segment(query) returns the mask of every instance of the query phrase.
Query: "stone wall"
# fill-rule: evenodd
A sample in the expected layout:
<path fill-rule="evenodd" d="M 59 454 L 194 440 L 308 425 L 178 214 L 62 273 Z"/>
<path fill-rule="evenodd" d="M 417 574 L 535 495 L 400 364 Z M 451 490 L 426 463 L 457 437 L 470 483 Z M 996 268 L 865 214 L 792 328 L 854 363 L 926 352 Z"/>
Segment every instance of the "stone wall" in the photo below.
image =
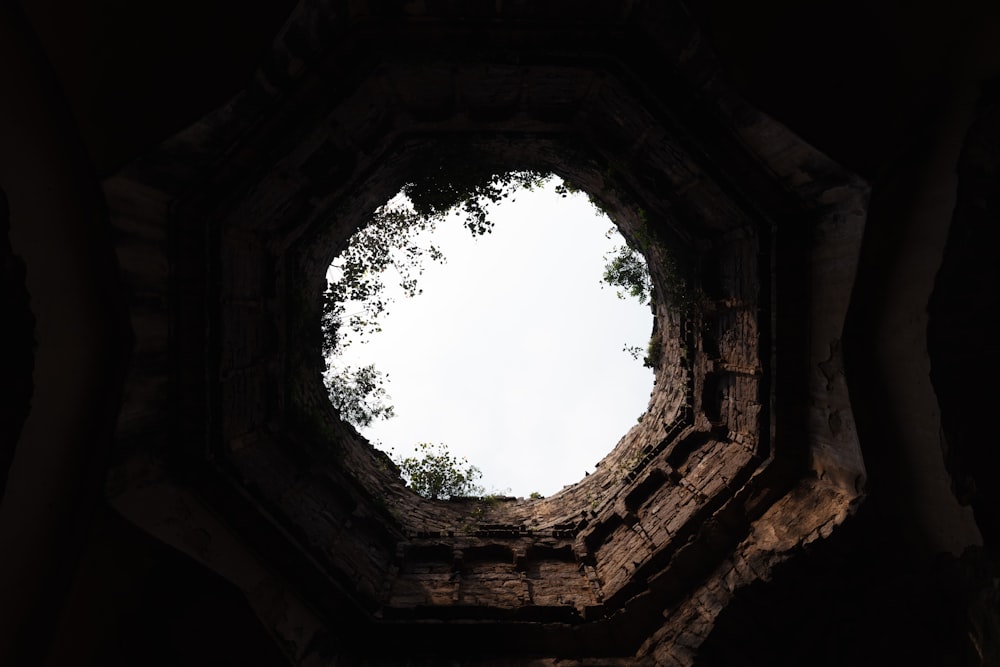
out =
<path fill-rule="evenodd" d="M 226 559 L 211 555 L 213 542 L 238 543 L 248 552 L 237 559 L 281 573 L 302 623 L 341 647 L 342 664 L 352 664 L 367 652 L 431 654 L 442 644 L 469 659 L 505 652 L 522 657 L 622 657 L 685 665 L 735 590 L 763 578 L 797 546 L 823 536 L 850 513 L 864 475 L 830 344 L 842 323 L 864 211 L 865 186 L 724 88 L 681 6 L 640 3 L 621 13 L 597 2 L 579 8 L 581 21 L 562 30 L 531 31 L 546 11 L 506 2 L 488 22 L 450 6 L 406 8 L 390 21 L 362 2 L 354 18 L 305 2 L 277 39 L 272 61 L 243 93 L 108 181 L 105 187 L 133 295 L 133 324 L 144 333 L 120 430 L 120 464 L 110 476 L 109 499 L 128 517 L 204 560 L 249 591 L 248 569 L 227 573 Z M 549 498 L 426 500 L 405 488 L 392 462 L 339 419 L 322 386 L 318 312 L 326 267 L 358 226 L 440 147 L 467 146 L 503 168 L 534 168 L 567 178 L 599 200 L 625 235 L 645 249 L 655 287 L 655 324 L 662 348 L 648 410 L 589 475 Z M 227 536 L 219 525 L 138 509 L 157 495 L 198 500 L 225 519 Z M 840 426 L 831 440 L 808 412 L 821 402 Z M 308 646 L 281 627 L 290 658 L 303 660 Z M 475 56 L 445 48 L 473 37 L 489 47 Z M 274 615 L 251 600 L 266 623 Z M 366 643 L 374 632 L 392 641 Z M 330 45 L 320 34 L 345 36 Z M 809 466 L 828 472 L 818 482 Z M 511 22 L 506 12 L 530 12 Z"/>

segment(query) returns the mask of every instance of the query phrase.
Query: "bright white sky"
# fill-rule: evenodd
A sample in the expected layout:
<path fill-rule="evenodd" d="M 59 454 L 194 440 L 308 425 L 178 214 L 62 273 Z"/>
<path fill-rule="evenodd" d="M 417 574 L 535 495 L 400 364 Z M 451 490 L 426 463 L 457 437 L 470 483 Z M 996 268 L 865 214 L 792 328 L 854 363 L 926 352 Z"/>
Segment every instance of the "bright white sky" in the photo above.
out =
<path fill-rule="evenodd" d="M 591 471 L 645 411 L 653 385 L 653 372 L 621 350 L 626 343 L 645 348 L 652 329 L 652 311 L 633 298 L 619 300 L 614 289 L 601 284 L 605 255 L 623 242 L 620 236 L 604 236 L 613 223 L 594 209 L 583 194 L 562 198 L 553 191 L 558 179 L 552 179 L 542 190 L 518 192 L 513 199 L 489 208 L 489 219 L 495 223 L 493 233 L 475 239 L 462 225 L 461 215 L 449 219 L 433 233 L 433 241 L 448 259 L 443 266 L 427 259 L 419 285 L 424 292 L 410 300 L 394 287 L 392 274 L 385 277 L 395 301 L 381 320 L 383 331 L 347 347 L 341 360 L 356 367 L 370 363 L 389 375 L 387 386 L 397 416 L 374 424 L 362 433 L 374 444 L 398 457 L 411 455 L 416 442 L 443 443 L 481 469 L 486 492 L 526 497 L 535 490 L 547 497 Z"/>

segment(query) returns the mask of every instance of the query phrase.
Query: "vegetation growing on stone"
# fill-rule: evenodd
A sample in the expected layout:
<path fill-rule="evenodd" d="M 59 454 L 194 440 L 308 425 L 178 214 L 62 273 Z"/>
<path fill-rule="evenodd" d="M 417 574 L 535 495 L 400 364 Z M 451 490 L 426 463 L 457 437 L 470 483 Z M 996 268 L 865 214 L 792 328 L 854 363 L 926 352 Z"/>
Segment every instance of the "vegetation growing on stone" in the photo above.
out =
<path fill-rule="evenodd" d="M 429 163 L 425 163 L 419 178 L 404 185 L 402 192 L 410 201 L 416 214 L 428 219 L 440 219 L 459 208 L 465 213 L 465 225 L 475 236 L 491 232 L 493 224 L 488 218 L 486 207 L 490 204 L 496 204 L 520 190 L 540 187 L 550 178 L 546 174 L 532 170 L 505 170 L 495 167 L 474 152 L 445 150 L 436 154 Z"/>
<path fill-rule="evenodd" d="M 656 368 L 660 363 L 662 356 L 662 342 L 659 336 L 654 334 L 650 339 L 647 348 L 647 352 L 644 361 L 644 366 L 651 368 Z"/>
<path fill-rule="evenodd" d="M 450 453 L 444 444 L 420 443 L 414 449 L 414 455 L 396 461 L 408 486 L 417 493 L 430 499 L 447 499 L 454 496 L 482 496 L 485 491 L 476 481 L 481 478 L 482 473 L 477 467 L 469 463 L 464 457 L 460 458 Z"/>
<path fill-rule="evenodd" d="M 330 399 L 344 419 L 358 428 L 368 427 L 374 420 L 392 418 L 393 411 L 385 385 L 386 376 L 372 365 L 357 369 L 338 365 L 337 359 L 351 340 L 342 333 L 345 325 L 359 337 L 380 331 L 380 317 L 386 314 L 390 303 L 385 294 L 385 273 L 390 267 L 399 274 L 402 291 L 410 298 L 421 293 L 418 283 L 425 259 L 443 263 L 446 258 L 434 244 L 420 245 L 418 235 L 432 230 L 453 211 L 459 208 L 466 213 L 464 225 L 475 236 L 490 233 L 493 223 L 487 218 L 486 207 L 509 197 L 516 191 L 542 186 L 548 177 L 536 171 L 500 171 L 488 167 L 480 160 L 457 160 L 449 156 L 450 161 L 440 158 L 428 167 L 420 178 L 404 185 L 403 191 L 409 203 L 390 202 L 375 211 L 369 224 L 353 235 L 347 247 L 338 257 L 335 264 L 340 276 L 330 283 L 324 295 L 321 318 L 324 357 L 326 361 L 325 381 Z M 344 303 L 360 304 L 360 310 L 347 314 Z"/>
<path fill-rule="evenodd" d="M 626 245 L 620 245 L 610 258 L 606 257 L 607 263 L 603 276 L 604 283 L 617 288 L 617 295 L 621 300 L 629 296 L 636 298 L 643 304 L 648 303 L 652 289 L 651 279 L 645 259 L 639 252 Z"/>
<path fill-rule="evenodd" d="M 337 372 L 328 375 L 327 388 L 330 400 L 338 409 L 342 418 L 357 428 L 369 427 L 376 419 L 388 419 L 394 416 L 394 407 L 387 403 L 389 397 L 384 385 L 388 376 L 377 370 L 372 363 L 356 369 L 346 365 Z"/>

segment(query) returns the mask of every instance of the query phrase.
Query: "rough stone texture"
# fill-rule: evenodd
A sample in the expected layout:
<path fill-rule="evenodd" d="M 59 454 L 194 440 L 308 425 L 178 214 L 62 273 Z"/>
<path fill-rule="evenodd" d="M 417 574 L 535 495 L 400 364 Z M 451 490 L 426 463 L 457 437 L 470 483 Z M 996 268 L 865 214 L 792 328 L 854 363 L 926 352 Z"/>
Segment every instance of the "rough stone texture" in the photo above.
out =
<path fill-rule="evenodd" d="M 764 576 L 791 546 L 814 539 L 818 526 L 842 522 L 864 479 L 845 389 L 828 354 L 842 324 L 864 213 L 866 186 L 745 105 L 713 77 L 714 67 L 680 6 L 639 4 L 609 19 L 599 3 L 579 9 L 580 23 L 542 36 L 528 29 L 546 10 L 542 4 L 514 22 L 515 5 L 501 5 L 489 22 L 455 23 L 456 7 L 408 7 L 391 24 L 378 14 L 348 18 L 306 3 L 275 42 L 275 66 L 264 67 L 249 90 L 108 181 L 106 189 L 133 293 L 133 325 L 147 336 L 118 434 L 123 443 L 162 428 L 156 416 L 184 415 L 168 426 L 170 458 L 207 463 L 190 480 L 216 511 L 238 514 L 237 531 L 296 571 L 304 601 L 330 619 L 353 607 L 351 627 L 379 626 L 395 640 L 366 651 L 429 651 L 443 641 L 461 649 L 504 642 L 503 652 L 544 656 L 635 655 L 684 665 L 726 603 L 722 581 L 736 589 Z M 658 296 L 655 322 L 664 344 L 648 412 L 587 478 L 548 499 L 427 501 L 403 488 L 393 465 L 339 419 L 327 400 L 319 377 L 318 306 L 326 266 L 371 211 L 395 192 L 428 153 L 460 144 L 498 163 L 554 171 L 599 198 L 627 237 L 652 236 L 675 256 L 690 287 L 691 308 L 680 308 L 668 259 L 655 244 L 647 257 Z M 121 466 L 109 491 L 112 502 L 141 526 L 152 519 L 133 511 L 142 483 L 130 466 Z M 176 363 L 167 377 L 157 371 L 166 296 Z M 190 528 L 171 542 L 200 559 L 216 527 Z M 480 56 L 456 60 L 440 45 L 461 43 L 476 33 L 487 47 Z M 330 49 L 307 35 L 347 30 L 353 37 Z M 725 565 L 729 553 L 748 540 L 749 566 Z M 838 413 L 837 433 L 805 415 L 811 403 L 816 414 Z M 651 77 L 651 62 L 671 63 L 668 77 Z M 352 654 L 352 631 L 330 629 Z M 173 387 L 166 409 L 154 393 L 165 384 Z M 144 448 L 155 467 L 157 435 Z M 809 464 L 823 481 L 808 481 Z M 163 265 L 174 267 L 169 289 Z M 696 89 L 703 97 L 677 103 Z"/>
<path fill-rule="evenodd" d="M 891 26 L 880 2 L 811 9 L 822 21 L 796 21 L 776 3 L 691 2 L 707 34 L 674 2 L 302 2 L 281 28 L 252 78 L 224 77 L 213 96 L 200 93 L 212 76 L 183 69 L 184 104 L 151 104 L 118 134 L 85 112 L 93 78 L 73 78 L 74 34 L 42 39 L 101 174 L 110 223 L 79 192 L 95 186 L 64 119 L 54 123 L 37 94 L 39 52 L 4 38 L 3 89 L 22 103 L 0 108 L 0 129 L 15 148 L 0 152 L 0 184 L 12 197 L 12 245 L 25 258 L 39 336 L 34 398 L 0 507 L 1 587 L 0 662 L 64 664 L 274 664 L 341 665 L 613 665 L 992 664 L 998 639 L 990 419 L 963 370 L 988 367 L 975 303 L 990 303 L 988 247 L 994 121 L 988 95 L 966 140 L 980 75 L 940 61 L 941 53 L 998 42 L 953 25 L 983 26 L 964 6 L 932 14 L 913 6 L 906 29 Z M 553 169 L 603 200 L 627 236 L 650 230 L 686 258 L 696 306 L 683 315 L 672 308 L 665 257 L 650 252 L 660 295 L 655 324 L 667 342 L 648 413 L 590 476 L 549 499 L 428 502 L 404 491 L 389 461 L 337 420 L 319 382 L 316 310 L 323 269 L 355 227 L 433 151 L 471 145 L 499 164 Z M 142 85 L 119 85 L 124 110 L 155 87 L 158 102 L 171 98 L 172 77 L 150 77 L 139 42 L 123 53 L 101 25 L 93 42 L 129 68 Z M 875 184 L 870 207 L 867 186 L 738 97 L 728 82 Z M 155 56 L 196 53 L 204 12 L 171 5 L 191 34 Z M 960 203 L 931 310 L 926 355 L 922 322 L 953 202 Z M 136 341 L 123 399 L 113 378 L 129 349 L 118 316 L 124 295 Z M 931 366 L 957 499 L 938 445 Z M 54 359 L 97 365 L 99 372 L 58 376 Z M 960 195 L 949 199 L 947 183 L 964 143 Z M 233 62 L 254 60 L 250 39 L 234 45 Z M 36 30 L 47 26 L 38 3 L 27 2 Z M 248 17 L 246 34 L 275 34 Z M 725 73 L 713 58 L 707 39 L 725 56 Z M 111 155 L 137 157 L 119 172 Z M 18 25 L 3 8 L 0 31 Z M 121 139 L 146 123 L 142 141 Z M 122 271 L 108 273 L 112 246 Z M 972 284 L 980 301 L 963 300 Z"/>

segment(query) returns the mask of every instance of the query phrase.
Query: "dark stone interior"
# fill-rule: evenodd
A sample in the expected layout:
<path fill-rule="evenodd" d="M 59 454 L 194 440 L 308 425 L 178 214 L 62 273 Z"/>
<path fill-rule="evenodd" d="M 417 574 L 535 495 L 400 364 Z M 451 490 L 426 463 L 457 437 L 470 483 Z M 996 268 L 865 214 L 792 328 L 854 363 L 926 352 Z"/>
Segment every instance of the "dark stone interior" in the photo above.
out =
<path fill-rule="evenodd" d="M 998 232 L 1000 19 L 993 8 L 969 3 L 896 15 L 888 3 L 823 3 L 806 10 L 781 3 L 663 2 L 277 2 L 258 12 L 226 2 L 154 4 L 145 9 L 26 0 L 0 9 L 0 83 L 15 103 L 0 109 L 4 319 L 11 333 L 1 361 L 10 396 L 0 413 L 1 660 L 2 664 L 601 665 L 999 664 L 997 441 L 989 420 L 998 271 L 987 253 Z M 657 239 L 647 258 L 656 288 L 655 325 L 664 343 L 647 414 L 583 480 L 546 499 L 427 501 L 404 488 L 392 463 L 337 417 L 322 388 L 318 316 L 325 267 L 351 234 L 429 158 L 469 150 L 505 168 L 535 168 L 567 178 L 600 200 L 625 236 Z M 678 295 L 674 259 L 690 288 Z"/>

